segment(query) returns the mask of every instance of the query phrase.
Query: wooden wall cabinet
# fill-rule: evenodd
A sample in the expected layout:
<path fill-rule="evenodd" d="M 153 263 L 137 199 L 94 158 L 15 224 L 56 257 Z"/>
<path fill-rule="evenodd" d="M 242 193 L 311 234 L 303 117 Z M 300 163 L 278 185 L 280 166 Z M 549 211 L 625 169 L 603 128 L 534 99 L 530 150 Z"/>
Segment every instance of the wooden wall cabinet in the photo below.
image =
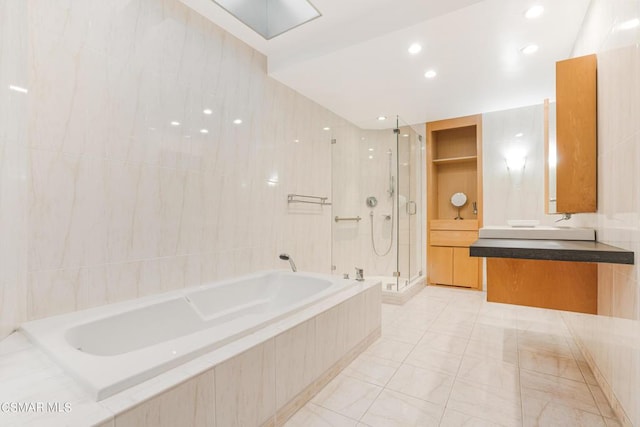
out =
<path fill-rule="evenodd" d="M 478 230 L 482 225 L 482 158 L 481 154 L 482 140 L 482 128 L 481 115 L 458 118 L 426 123 L 427 143 L 427 196 L 428 200 L 427 255 L 427 280 L 429 284 L 450 285 L 481 289 L 482 285 L 482 270 L 480 260 L 469 256 L 469 245 L 478 239 Z M 460 191 L 467 195 L 467 204 L 460 209 L 461 220 L 455 220 L 459 212 L 450 202 L 451 195 Z"/>
<path fill-rule="evenodd" d="M 556 170 L 556 212 L 561 213 L 596 212 L 597 206 L 597 59 L 595 54 L 556 62 L 556 154 L 557 161 Z"/>

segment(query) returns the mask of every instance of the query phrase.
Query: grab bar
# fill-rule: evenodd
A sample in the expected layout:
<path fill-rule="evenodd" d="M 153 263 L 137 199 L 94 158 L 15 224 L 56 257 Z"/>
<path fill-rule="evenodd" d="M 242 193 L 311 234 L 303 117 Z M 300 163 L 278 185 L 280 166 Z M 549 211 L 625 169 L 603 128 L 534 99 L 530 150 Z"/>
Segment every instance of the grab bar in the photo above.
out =
<path fill-rule="evenodd" d="M 329 197 L 316 196 L 306 195 L 292 194 L 288 194 L 287 199 L 287 203 L 303 203 L 314 204 L 327 205 L 331 205 L 331 203 L 327 201 Z M 303 200 L 305 199 L 315 199 L 313 200 Z"/>
<path fill-rule="evenodd" d="M 335 222 L 344 221 L 356 221 L 358 222 L 362 220 L 363 219 L 359 216 L 355 217 L 343 217 L 335 216 Z"/>

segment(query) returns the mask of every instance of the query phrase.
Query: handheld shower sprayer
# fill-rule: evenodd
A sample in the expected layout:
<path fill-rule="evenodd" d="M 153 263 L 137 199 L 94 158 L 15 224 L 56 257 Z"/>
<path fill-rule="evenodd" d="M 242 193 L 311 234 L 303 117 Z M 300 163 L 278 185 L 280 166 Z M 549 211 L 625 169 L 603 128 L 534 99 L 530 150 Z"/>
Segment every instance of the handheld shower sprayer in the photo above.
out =
<path fill-rule="evenodd" d="M 296 273 L 297 269 L 292 257 L 289 255 L 285 253 L 281 254 L 280 253 L 279 258 L 282 260 L 289 261 L 292 271 Z"/>

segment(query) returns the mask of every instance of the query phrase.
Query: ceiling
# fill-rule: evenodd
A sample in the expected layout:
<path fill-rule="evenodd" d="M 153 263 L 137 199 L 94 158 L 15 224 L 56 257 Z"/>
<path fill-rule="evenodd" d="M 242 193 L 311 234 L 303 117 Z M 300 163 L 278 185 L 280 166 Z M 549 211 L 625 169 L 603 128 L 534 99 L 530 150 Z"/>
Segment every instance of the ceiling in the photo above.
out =
<path fill-rule="evenodd" d="M 404 122 L 411 124 L 541 103 L 544 98 L 555 98 L 555 62 L 569 57 L 591 0 L 312 0 L 313 5 L 322 13 L 321 17 L 267 41 L 210 0 L 180 0 L 268 57 L 269 75 L 362 128 L 390 128 L 390 122 L 377 120 L 378 116 L 400 116 Z M 523 13 L 534 4 L 545 6 L 543 16 L 528 20 Z M 519 49 L 530 43 L 536 43 L 540 48 L 535 54 L 525 55 Z M 422 51 L 414 56 L 408 53 L 411 43 L 421 43 Z M 434 79 L 424 78 L 424 72 L 431 69 L 438 73 Z"/>

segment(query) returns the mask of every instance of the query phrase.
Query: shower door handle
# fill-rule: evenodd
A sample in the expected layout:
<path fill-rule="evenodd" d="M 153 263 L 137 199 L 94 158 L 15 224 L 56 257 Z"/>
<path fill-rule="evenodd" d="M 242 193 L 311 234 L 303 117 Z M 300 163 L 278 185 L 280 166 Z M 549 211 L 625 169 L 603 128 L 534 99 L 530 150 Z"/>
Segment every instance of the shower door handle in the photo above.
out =
<path fill-rule="evenodd" d="M 413 201 L 409 201 L 406 206 L 406 210 L 408 215 L 415 215 L 417 212 L 417 206 L 415 202 Z"/>

